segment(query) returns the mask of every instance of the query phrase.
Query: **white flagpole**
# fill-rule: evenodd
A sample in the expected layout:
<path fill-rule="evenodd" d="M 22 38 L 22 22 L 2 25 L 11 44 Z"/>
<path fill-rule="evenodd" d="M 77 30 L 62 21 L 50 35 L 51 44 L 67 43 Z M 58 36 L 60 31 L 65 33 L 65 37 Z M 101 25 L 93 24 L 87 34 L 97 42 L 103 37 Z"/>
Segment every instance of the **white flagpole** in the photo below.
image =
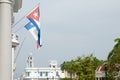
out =
<path fill-rule="evenodd" d="M 11 80 L 12 78 L 12 49 L 11 34 L 11 20 L 12 8 L 11 4 L 12 6 L 12 1 L 10 0 L 0 0 L 0 80 Z"/>

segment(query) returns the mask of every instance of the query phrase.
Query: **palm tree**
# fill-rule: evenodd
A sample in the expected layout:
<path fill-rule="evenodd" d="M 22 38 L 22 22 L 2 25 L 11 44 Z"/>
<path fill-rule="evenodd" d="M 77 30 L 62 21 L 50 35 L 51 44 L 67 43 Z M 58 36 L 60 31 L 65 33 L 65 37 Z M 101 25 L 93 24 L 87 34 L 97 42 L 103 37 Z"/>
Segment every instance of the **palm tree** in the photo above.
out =
<path fill-rule="evenodd" d="M 75 73 L 75 69 L 74 64 L 75 66 L 75 62 L 76 61 L 73 60 L 69 61 L 63 62 L 63 64 L 61 64 L 61 70 L 64 70 L 68 72 L 69 74 L 70 72 L 70 78 L 73 78 L 73 74 Z"/>
<path fill-rule="evenodd" d="M 119 59 L 120 55 L 120 38 L 118 38 L 114 40 L 116 41 L 114 42 L 117 42 L 110 53 L 109 52 L 108 59 L 109 60 L 111 61 L 112 59 L 112 62 L 120 62 L 120 57 Z"/>
<path fill-rule="evenodd" d="M 90 80 L 94 80 L 95 78 L 95 70 L 98 66 L 99 65 L 103 63 L 103 61 L 98 59 L 95 57 L 93 57 L 93 54 L 89 54 L 91 55 L 80 57 L 78 57 L 76 61 L 77 61 L 76 64 L 77 62 L 77 67 L 76 67 L 79 79 L 80 78 L 81 79 Z"/>
<path fill-rule="evenodd" d="M 114 40 L 116 43 L 112 50 L 111 51 L 108 56 L 109 70 L 109 74 L 113 75 L 111 74 L 118 72 L 120 69 L 120 38 L 118 38 Z M 113 77 L 113 76 L 112 75 L 112 77 Z"/>
<path fill-rule="evenodd" d="M 68 72 L 69 74 L 70 72 L 70 78 L 73 78 L 73 74 L 76 74 L 77 75 L 76 79 L 77 78 L 80 80 L 94 80 L 95 78 L 95 70 L 97 67 L 99 65 L 103 63 L 103 61 L 98 59 L 95 57 L 94 58 L 92 53 L 91 55 L 79 57 L 77 57 L 77 59 L 69 61 L 64 61 L 62 65 L 61 63 L 61 70 L 64 70 Z"/>

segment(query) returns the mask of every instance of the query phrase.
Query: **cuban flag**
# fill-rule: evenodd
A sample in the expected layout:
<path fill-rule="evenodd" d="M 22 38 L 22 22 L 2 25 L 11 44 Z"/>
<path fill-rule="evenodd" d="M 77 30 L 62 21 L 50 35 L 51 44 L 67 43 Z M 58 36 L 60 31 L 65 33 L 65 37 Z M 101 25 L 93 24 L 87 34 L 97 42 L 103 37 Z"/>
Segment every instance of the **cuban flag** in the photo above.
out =
<path fill-rule="evenodd" d="M 37 48 L 40 48 L 42 46 L 41 41 L 41 36 L 40 23 L 40 17 L 39 10 L 39 6 L 38 6 L 34 9 L 26 16 L 27 18 L 30 22 L 25 25 L 25 28 L 30 31 L 36 41 L 37 45 Z"/>

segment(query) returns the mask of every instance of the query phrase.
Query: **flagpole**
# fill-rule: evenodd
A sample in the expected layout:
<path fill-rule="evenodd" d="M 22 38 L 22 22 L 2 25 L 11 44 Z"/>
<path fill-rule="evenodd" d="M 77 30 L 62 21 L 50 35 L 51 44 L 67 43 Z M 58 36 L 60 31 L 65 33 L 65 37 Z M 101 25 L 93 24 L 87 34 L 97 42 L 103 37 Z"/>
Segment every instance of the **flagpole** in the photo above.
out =
<path fill-rule="evenodd" d="M 20 47 L 15 58 L 15 61 L 14 62 L 16 63 L 18 57 L 22 48 L 23 44 L 24 43 L 26 39 L 28 34 L 24 37 L 24 38 L 22 42 L 21 43 Z"/>
<path fill-rule="evenodd" d="M 12 20 L 11 16 L 12 12 L 11 5 L 12 7 L 11 3 L 12 5 L 12 0 L 0 0 L 0 80 L 11 80 L 12 78 L 12 49 L 11 34 L 11 18 Z"/>

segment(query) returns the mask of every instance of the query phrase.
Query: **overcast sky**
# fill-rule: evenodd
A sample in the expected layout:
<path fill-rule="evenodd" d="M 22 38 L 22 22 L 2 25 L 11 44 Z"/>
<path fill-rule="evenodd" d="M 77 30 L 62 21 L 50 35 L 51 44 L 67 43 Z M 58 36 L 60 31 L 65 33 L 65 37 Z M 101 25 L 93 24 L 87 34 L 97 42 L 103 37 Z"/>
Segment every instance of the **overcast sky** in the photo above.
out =
<path fill-rule="evenodd" d="M 32 51 L 34 59 L 35 65 L 35 66 L 40 67 L 45 67 L 49 65 L 49 63 L 48 65 L 49 60 L 57 60 L 58 64 L 60 65 L 64 61 L 68 61 L 77 58 L 78 56 L 87 55 L 93 53 L 94 56 L 100 59 L 106 60 L 108 54 L 112 49 L 115 44 L 114 39 L 120 37 L 120 0 L 28 0 L 23 0 L 22 8 L 18 11 L 20 12 L 14 14 L 15 18 L 15 23 L 18 22 L 14 27 L 12 31 L 19 35 L 19 40 L 20 44 L 17 48 L 15 52 L 15 54 L 17 54 L 21 44 L 22 43 L 24 38 L 26 37 L 26 38 L 19 53 L 19 55 L 17 59 L 16 70 L 16 77 L 24 72 L 24 67 L 26 67 L 26 61 L 28 56 Z M 40 21 L 41 27 L 41 31 L 42 41 L 43 47 L 39 50 L 36 49 L 36 45 L 34 39 L 30 33 L 24 28 L 24 25 L 29 21 L 24 16 L 34 8 L 40 1 L 40 15 L 41 23 Z"/>

